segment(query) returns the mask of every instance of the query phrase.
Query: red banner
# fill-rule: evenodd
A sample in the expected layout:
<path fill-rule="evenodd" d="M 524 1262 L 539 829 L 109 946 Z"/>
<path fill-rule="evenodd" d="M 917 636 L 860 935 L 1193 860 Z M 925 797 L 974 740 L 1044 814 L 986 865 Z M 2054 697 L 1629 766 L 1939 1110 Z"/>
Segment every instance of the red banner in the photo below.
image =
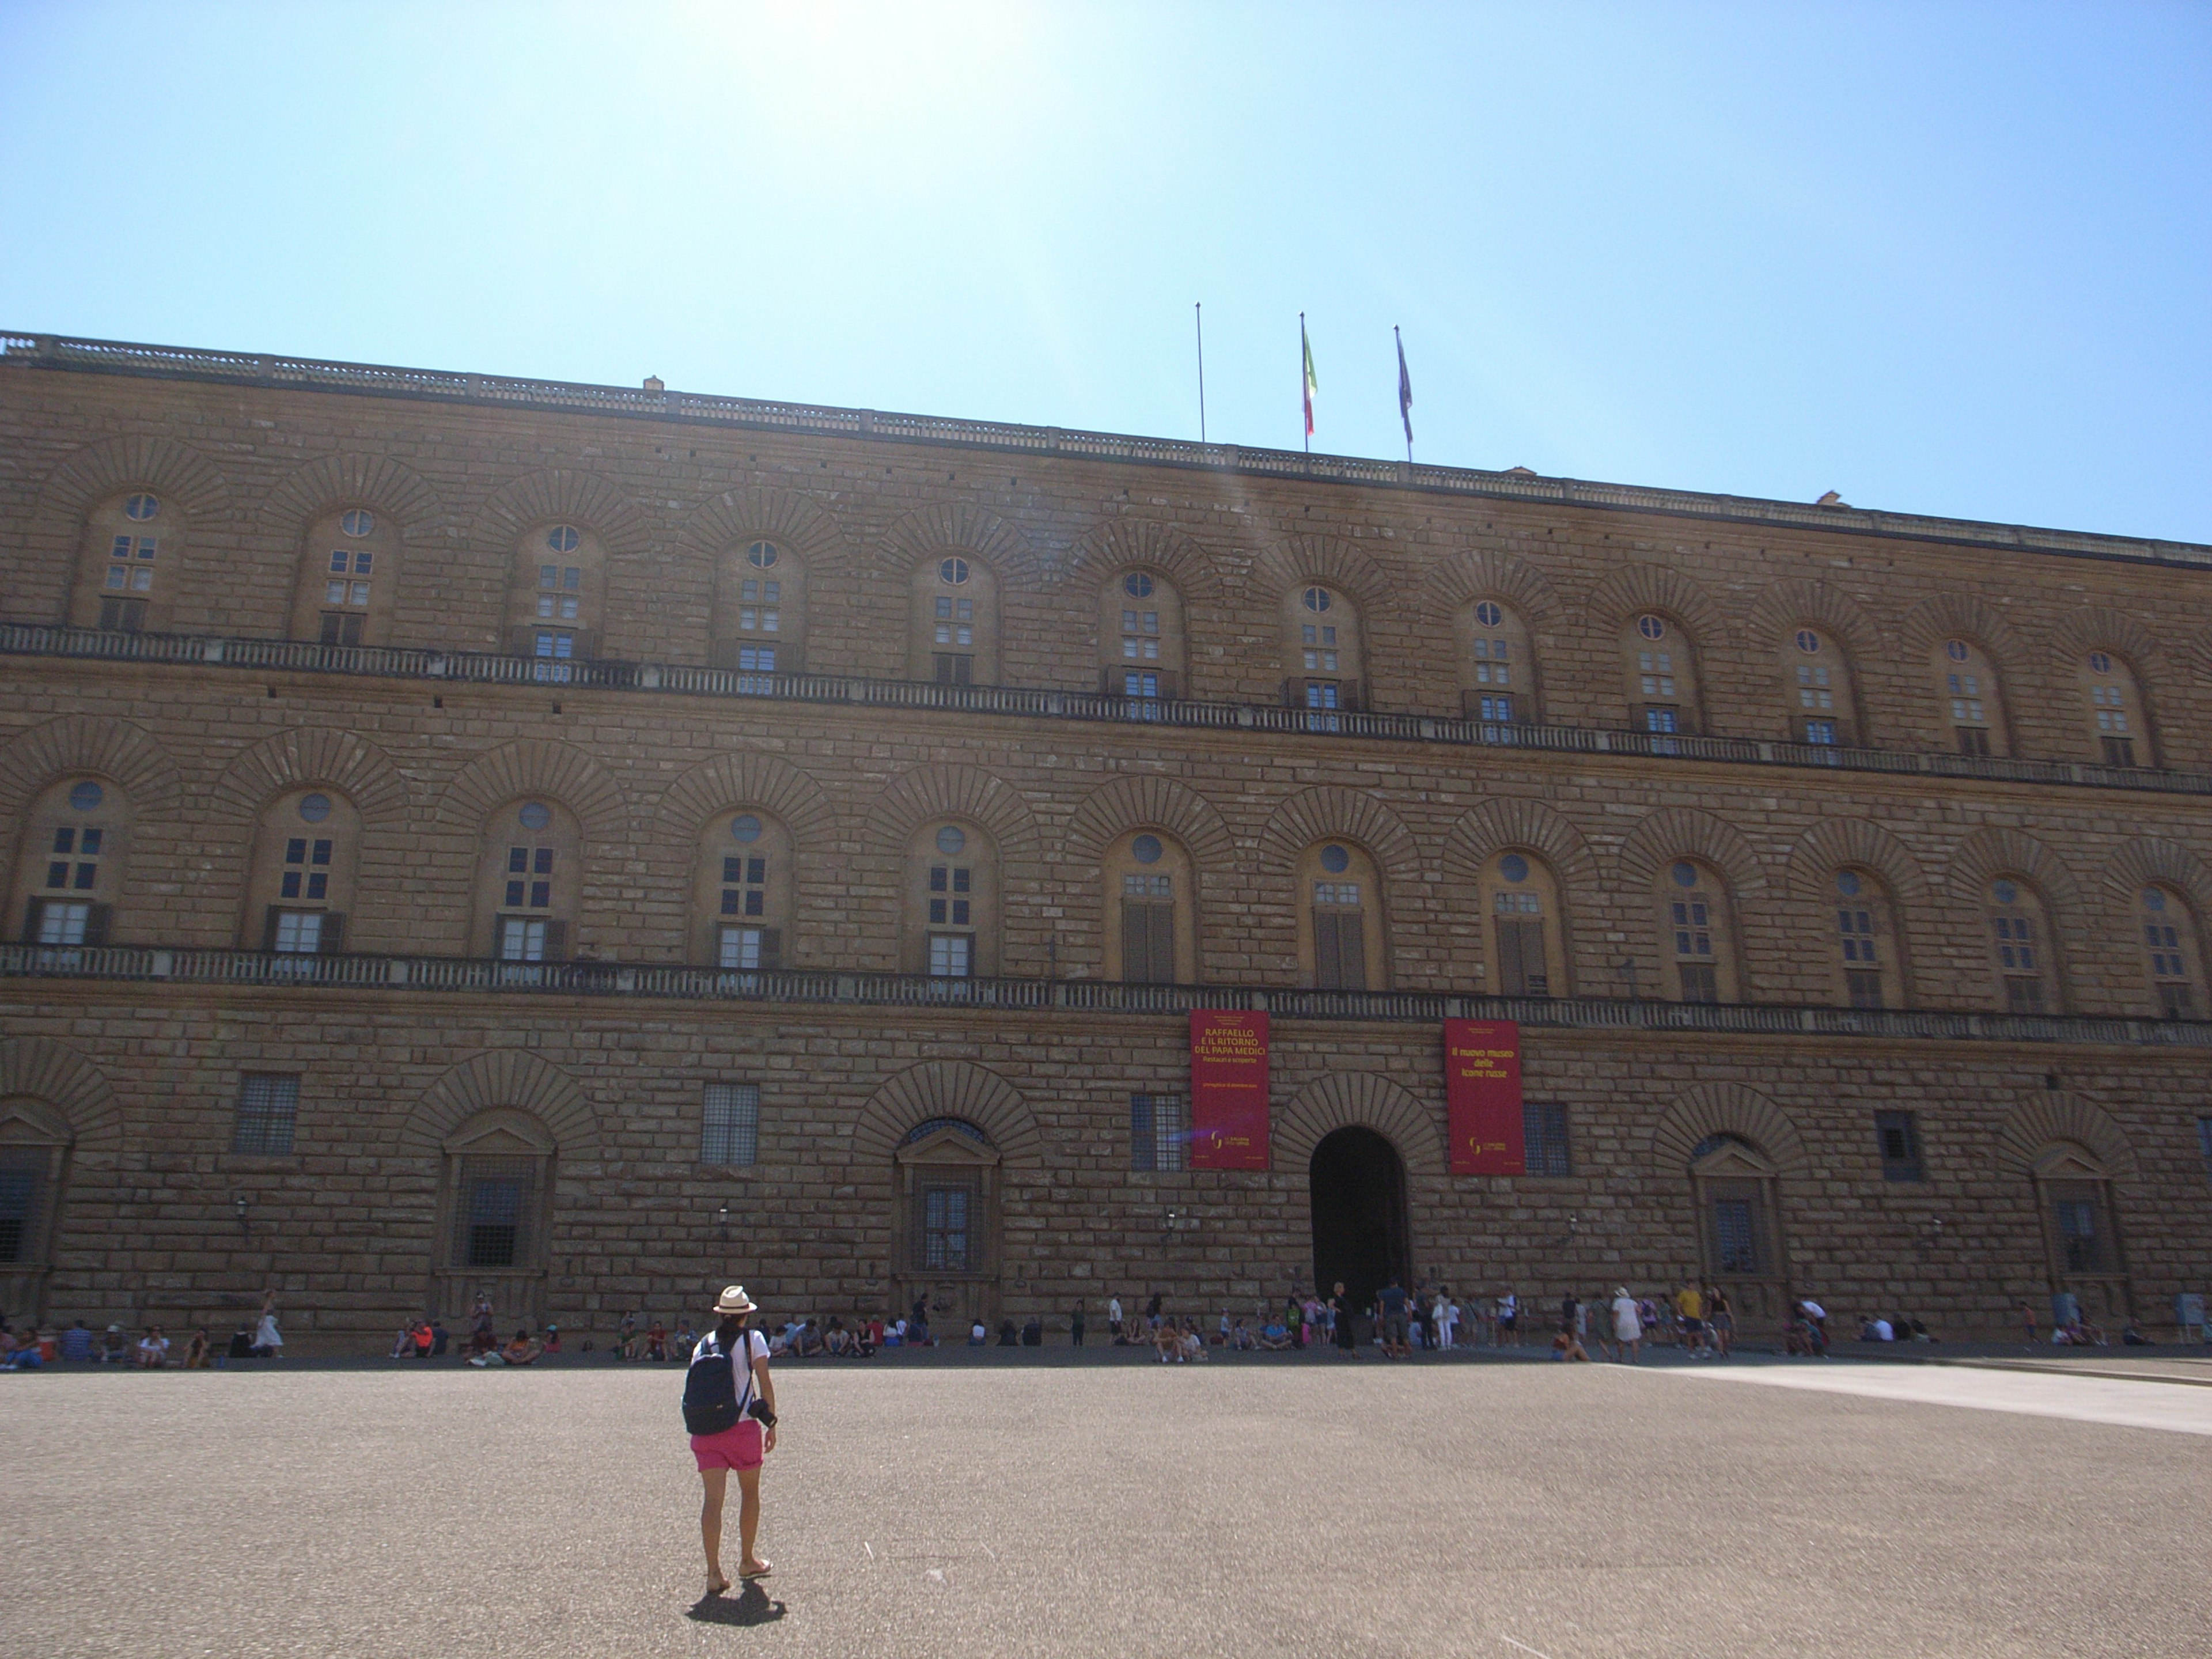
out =
<path fill-rule="evenodd" d="M 1269 1161 L 1268 1014 L 1194 1011 L 1190 1017 L 1191 1116 L 1188 1166 L 1193 1169 L 1266 1170 Z"/>
<path fill-rule="evenodd" d="M 1449 1167 L 1453 1175 L 1524 1175 L 1525 1151 L 1518 1030 L 1515 1022 L 1448 1019 L 1444 1022 L 1445 1080 L 1450 1144 Z"/>

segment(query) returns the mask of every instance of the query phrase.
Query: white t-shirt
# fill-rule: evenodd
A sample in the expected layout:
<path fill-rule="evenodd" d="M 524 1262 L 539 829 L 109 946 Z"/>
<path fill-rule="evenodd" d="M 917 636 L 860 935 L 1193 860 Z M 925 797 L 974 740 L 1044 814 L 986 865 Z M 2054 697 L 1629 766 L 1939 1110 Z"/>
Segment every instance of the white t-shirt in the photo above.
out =
<path fill-rule="evenodd" d="M 1636 1300 L 1627 1296 L 1615 1298 L 1612 1304 L 1616 1340 L 1624 1342 L 1641 1340 L 1642 1327 Z"/>
<path fill-rule="evenodd" d="M 1120 1322 L 1123 1317 L 1121 1305 L 1117 1297 L 1109 1299 L 1108 1310 L 1109 1322 Z"/>
<path fill-rule="evenodd" d="M 983 1342 L 987 1338 L 988 1333 L 983 1322 L 978 1322 L 972 1325 L 969 1334 L 971 1342 Z"/>
<path fill-rule="evenodd" d="M 257 1346 L 276 1347 L 283 1346 L 283 1339 L 273 1314 L 264 1314 L 260 1320 L 255 1340 Z"/>

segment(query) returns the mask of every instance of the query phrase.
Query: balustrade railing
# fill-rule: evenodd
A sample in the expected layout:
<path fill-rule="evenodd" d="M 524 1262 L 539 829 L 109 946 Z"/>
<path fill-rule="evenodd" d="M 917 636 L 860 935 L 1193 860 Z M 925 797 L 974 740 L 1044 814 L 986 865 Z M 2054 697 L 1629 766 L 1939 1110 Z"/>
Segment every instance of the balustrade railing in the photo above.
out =
<path fill-rule="evenodd" d="M 1783 525 L 1823 531 L 2212 567 L 2212 546 L 2063 531 L 1392 461 L 763 400 L 252 354 L 0 331 L 0 357 L 47 369 L 153 375 L 368 395 L 468 402 L 726 425 L 813 434 L 1046 454 L 1525 501 L 1558 505 Z"/>
<path fill-rule="evenodd" d="M 2212 794 L 2212 775 L 2081 763 L 1825 746 L 1784 741 L 1486 722 L 1446 716 L 1116 697 L 1085 690 L 958 685 L 816 674 L 770 674 L 676 665 L 535 659 L 476 652 L 326 645 L 311 641 L 144 634 L 0 623 L 0 655 L 36 656 L 711 696 L 1357 738 L 1817 769 L 2191 794 Z"/>
<path fill-rule="evenodd" d="M 1999 1014 L 1966 1012 L 1673 1003 L 1629 1000 L 1508 998 L 1425 992 L 1342 991 L 1263 987 L 1135 984 L 1087 980 L 951 978 L 830 969 L 757 970 L 602 962 L 523 963 L 470 958 L 359 955 L 307 956 L 193 947 L 0 945 L 0 979 L 325 990 L 527 994 L 747 1003 L 1180 1017 L 1196 1010 L 1264 1011 L 1281 1019 L 1434 1024 L 1449 1017 L 1510 1020 L 1531 1027 L 2013 1043 L 2212 1048 L 2212 1021 Z"/>

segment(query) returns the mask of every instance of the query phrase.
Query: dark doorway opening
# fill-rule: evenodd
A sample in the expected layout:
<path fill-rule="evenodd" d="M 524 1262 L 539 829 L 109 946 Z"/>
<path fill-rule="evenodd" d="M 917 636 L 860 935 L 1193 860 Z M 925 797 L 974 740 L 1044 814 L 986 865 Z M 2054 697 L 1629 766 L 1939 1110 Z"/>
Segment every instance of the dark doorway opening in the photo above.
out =
<path fill-rule="evenodd" d="M 1345 1283 L 1350 1306 L 1364 1316 L 1380 1288 L 1393 1277 L 1409 1288 L 1410 1266 L 1403 1165 L 1390 1141 L 1373 1130 L 1354 1127 L 1336 1130 L 1319 1142 L 1310 1166 L 1316 1285 L 1324 1297 L 1338 1280 Z"/>

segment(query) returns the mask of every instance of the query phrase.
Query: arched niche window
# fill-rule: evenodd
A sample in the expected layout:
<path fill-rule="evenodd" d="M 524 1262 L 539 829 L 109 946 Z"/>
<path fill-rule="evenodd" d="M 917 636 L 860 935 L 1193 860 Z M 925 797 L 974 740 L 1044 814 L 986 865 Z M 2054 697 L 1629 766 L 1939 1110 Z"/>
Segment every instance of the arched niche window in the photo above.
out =
<path fill-rule="evenodd" d="M 1852 671 L 1840 640 L 1827 629 L 1808 623 L 1791 629 L 1782 645 L 1783 679 L 1792 736 L 1807 744 L 1856 746 L 1859 744 Z"/>
<path fill-rule="evenodd" d="M 550 683 L 566 683 L 573 675 L 572 663 L 597 656 L 604 618 L 605 556 L 603 544 L 591 529 L 568 521 L 538 524 L 523 535 L 516 548 L 510 586 L 507 619 L 510 652 L 534 659 L 533 677 Z"/>
<path fill-rule="evenodd" d="M 1771 1326 L 1779 1322 L 1789 1307 L 1786 1243 L 1779 1223 L 1778 1169 L 1763 1150 L 1742 1136 L 1726 1133 L 1708 1136 L 1693 1149 L 1689 1175 L 1700 1221 L 1699 1231 L 1704 1280 L 1727 1291 L 1740 1318 Z"/>
<path fill-rule="evenodd" d="M 1198 980 L 1194 874 L 1188 852 L 1176 838 L 1157 829 L 1140 829 L 1123 835 L 1109 847 L 1103 862 L 1105 909 L 1103 975 L 1109 980 L 1136 983 L 1194 982 Z"/>
<path fill-rule="evenodd" d="M 902 971 L 939 977 L 994 976 L 1000 973 L 997 851 L 990 836 L 978 825 L 965 819 L 933 820 L 917 830 L 908 846 Z"/>
<path fill-rule="evenodd" d="M 477 921 L 472 945 L 474 953 L 506 962 L 529 963 L 566 961 L 570 952 L 580 891 L 582 837 L 574 815 L 559 803 L 542 796 L 511 801 L 494 814 L 485 830 L 475 896 Z"/>
<path fill-rule="evenodd" d="M 540 1328 L 544 1318 L 544 1289 L 557 1162 L 556 1141 L 543 1123 L 523 1110 L 502 1108 L 477 1113 L 446 1139 L 432 1275 L 441 1316 L 463 1330 L 480 1300 L 489 1300 L 500 1323 L 499 1336 L 516 1328 Z"/>
<path fill-rule="evenodd" d="M 1115 572 L 1100 588 L 1098 620 L 1101 655 L 1101 690 L 1107 696 L 1146 699 L 1181 697 L 1186 691 L 1186 641 L 1182 597 L 1164 574 L 1144 568 Z"/>
<path fill-rule="evenodd" d="M 2197 921 L 2189 902 L 2178 890 L 2160 884 L 2140 888 L 2136 896 L 2136 927 L 2142 945 L 2154 1005 L 2162 1018 L 2196 1018 L 2201 1007 L 2198 988 L 2202 981 L 2203 961 Z"/>
<path fill-rule="evenodd" d="M 9 1310 L 31 1324 L 45 1319 L 45 1285 L 52 1261 L 56 1218 L 66 1186 L 72 1135 L 65 1118 L 47 1103 L 25 1096 L 0 1100 L 0 1291 Z"/>
<path fill-rule="evenodd" d="M 805 562 L 787 542 L 757 537 L 726 551 L 718 567 L 714 629 L 714 659 L 718 666 L 748 673 L 794 673 L 803 671 L 806 621 L 806 575 Z"/>
<path fill-rule="evenodd" d="M 1857 867 L 1844 867 L 1832 873 L 1831 899 L 1836 960 L 1843 1002 L 1850 1007 L 1869 1009 L 1900 1008 L 1904 1004 L 1902 962 L 1894 912 L 1883 882 L 1871 872 Z"/>
<path fill-rule="evenodd" d="M 1387 989 L 1389 982 L 1382 887 L 1375 861 L 1363 848 L 1349 841 L 1334 839 L 1312 844 L 1301 854 L 1297 866 L 1301 980 L 1304 984 L 1324 989 Z"/>
<path fill-rule="evenodd" d="M 254 839 L 240 938 L 240 947 L 289 954 L 334 954 L 344 950 L 346 921 L 353 908 L 362 823 L 356 808 L 342 793 L 312 787 L 286 793 L 265 809 Z"/>
<path fill-rule="evenodd" d="M 34 801 L 19 848 L 13 905 L 23 944 L 58 946 L 98 946 L 111 942 L 112 913 L 123 890 L 133 821 L 129 801 L 122 790 L 102 780 L 76 776 L 50 785 Z"/>
<path fill-rule="evenodd" d="M 2055 1321 L 2063 1322 L 2069 1310 L 2080 1319 L 2100 1324 L 2126 1316 L 2130 1311 L 2127 1270 L 2116 1217 L 2111 1175 L 2100 1158 L 2088 1147 L 2063 1140 L 2045 1146 L 2033 1164 L 2034 1188 L 2045 1243 Z"/>
<path fill-rule="evenodd" d="M 961 1333 L 978 1319 L 990 1326 L 998 1316 L 1000 1155 L 983 1129 L 963 1119 L 944 1117 L 927 1121 L 910 1130 L 893 1156 L 897 1203 L 894 1218 L 894 1304 L 902 1314 L 918 1299 L 925 1302 L 929 1323 L 947 1334 Z"/>
<path fill-rule="evenodd" d="M 776 969 L 787 965 L 794 902 L 792 838 L 786 826 L 772 814 L 743 807 L 714 816 L 701 832 L 696 866 L 692 959 L 732 969 Z"/>
<path fill-rule="evenodd" d="M 1655 734 L 1695 733 L 1704 729 L 1700 687 L 1693 646 L 1688 634 L 1674 617 L 1648 611 L 1630 619 L 1623 630 L 1622 644 L 1633 728 Z"/>
<path fill-rule="evenodd" d="M 2077 667 L 2086 729 L 2094 742 L 2096 757 L 2106 765 L 2117 768 L 2156 767 L 2157 761 L 2140 687 L 2133 670 L 2122 656 L 2100 648 L 2083 654 Z"/>
<path fill-rule="evenodd" d="M 1993 957 L 2005 1009 L 2014 1013 L 2038 1014 L 2059 1011 L 2052 955 L 2054 939 L 2046 908 L 2034 885 L 2021 878 L 2006 874 L 1993 880 L 1984 897 Z"/>
<path fill-rule="evenodd" d="M 1527 626 L 1516 611 L 1495 599 L 1483 598 L 1462 608 L 1456 617 L 1457 647 L 1462 713 L 1468 719 L 1493 723 L 1535 723 L 1539 719 L 1534 657 Z"/>
<path fill-rule="evenodd" d="M 73 626 L 124 632 L 166 631 L 173 628 L 185 526 L 182 507 L 149 488 L 134 487 L 107 497 L 88 514 L 70 620 Z"/>
<path fill-rule="evenodd" d="M 1322 583 L 1308 583 L 1294 588 L 1285 599 L 1285 660 L 1290 671 L 1285 681 L 1285 700 L 1291 707 L 1314 709 L 1358 709 L 1364 707 L 1365 669 L 1361 622 L 1356 603 L 1342 589 Z"/>
<path fill-rule="evenodd" d="M 1971 756 L 2009 756 L 2011 749 L 2001 685 L 1993 662 L 1980 644 L 1955 635 L 1941 642 L 1936 648 L 1936 671 L 1942 692 L 1942 711 L 1948 721 L 1958 752 Z"/>
<path fill-rule="evenodd" d="M 389 642 L 398 573 L 399 535 L 390 516 L 358 505 L 334 508 L 319 516 L 309 527 L 302 553 L 290 624 L 291 636 L 336 646 L 381 645 Z"/>
<path fill-rule="evenodd" d="M 994 684 L 1000 679 L 1000 591 L 997 575 L 985 562 L 968 553 L 947 553 L 919 562 L 912 575 L 908 672 L 911 678 L 946 684 Z"/>
<path fill-rule="evenodd" d="M 1735 1003 L 1742 1000 L 1740 963 L 1735 945 L 1732 908 L 1725 879 L 1703 860 L 1680 858 L 1663 868 L 1660 877 L 1659 903 L 1662 960 L 1670 997 L 1686 1003 Z"/>
<path fill-rule="evenodd" d="M 1559 888 L 1553 872 L 1541 859 L 1524 850 L 1509 849 L 1491 859 L 1483 869 L 1480 889 L 1482 910 L 1487 917 L 1491 945 L 1491 984 L 1493 994 L 1540 998 L 1570 994 Z"/>

